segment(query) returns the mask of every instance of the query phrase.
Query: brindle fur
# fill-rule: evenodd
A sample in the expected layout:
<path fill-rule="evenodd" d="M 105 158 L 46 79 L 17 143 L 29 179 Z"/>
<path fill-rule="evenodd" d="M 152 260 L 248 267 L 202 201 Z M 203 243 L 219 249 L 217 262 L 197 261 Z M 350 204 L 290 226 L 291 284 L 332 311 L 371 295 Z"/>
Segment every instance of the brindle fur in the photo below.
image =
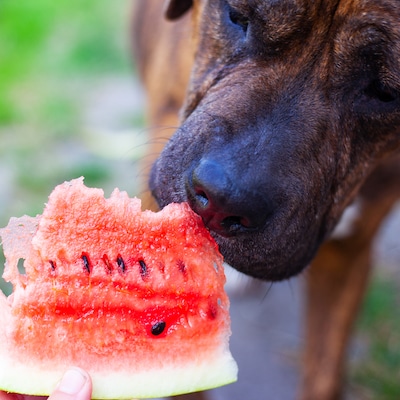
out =
<path fill-rule="evenodd" d="M 281 280 L 300 273 L 312 261 L 307 273 L 307 324 L 301 400 L 328 400 L 340 398 L 346 345 L 368 281 L 372 240 L 382 221 L 400 195 L 400 3 L 396 0 L 267 0 L 170 0 L 163 3 L 159 0 L 136 0 L 138 4 L 134 29 L 140 72 L 148 92 L 149 123 L 153 126 L 178 126 L 178 109 L 182 104 L 178 128 L 151 169 L 150 188 L 160 207 L 174 201 L 189 201 L 193 208 L 203 216 L 227 261 L 238 270 L 255 277 L 268 280 Z M 210 166 L 216 169 L 216 182 L 223 188 L 217 216 L 208 212 L 198 200 L 197 175 Z M 333 239 L 331 235 L 344 210 L 356 197 L 363 210 L 347 238 Z M 221 227 L 221 219 L 243 214 L 247 216 L 226 233 Z M 159 141 L 155 139 L 155 152 L 160 151 Z"/>

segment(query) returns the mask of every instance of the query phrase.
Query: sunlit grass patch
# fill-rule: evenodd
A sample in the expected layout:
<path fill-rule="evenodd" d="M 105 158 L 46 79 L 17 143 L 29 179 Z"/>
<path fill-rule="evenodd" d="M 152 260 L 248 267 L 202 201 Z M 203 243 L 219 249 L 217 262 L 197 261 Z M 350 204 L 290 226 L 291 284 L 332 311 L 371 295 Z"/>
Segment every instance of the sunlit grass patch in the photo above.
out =
<path fill-rule="evenodd" d="M 365 301 L 359 323 L 359 331 L 366 348 L 364 356 L 359 360 L 352 373 L 352 377 L 354 384 L 362 389 L 367 399 L 391 400 L 400 399 L 400 279 L 393 279 L 377 275 L 372 281 L 370 288 Z"/>

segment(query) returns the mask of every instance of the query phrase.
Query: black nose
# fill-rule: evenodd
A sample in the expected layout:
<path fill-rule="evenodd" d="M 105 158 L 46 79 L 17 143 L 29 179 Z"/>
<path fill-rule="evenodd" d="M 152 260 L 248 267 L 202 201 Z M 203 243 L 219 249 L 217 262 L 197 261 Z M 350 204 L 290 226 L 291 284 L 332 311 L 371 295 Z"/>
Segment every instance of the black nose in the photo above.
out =
<path fill-rule="evenodd" d="M 203 159 L 187 178 L 186 183 L 186 187 L 189 203 L 193 210 L 201 216 L 205 224 L 212 230 L 223 236 L 231 236 L 260 229 L 264 224 L 270 212 L 266 201 L 259 193 L 256 188 L 237 183 L 244 181 L 240 179 L 235 179 L 234 173 L 228 173 L 220 163 L 212 160 Z"/>

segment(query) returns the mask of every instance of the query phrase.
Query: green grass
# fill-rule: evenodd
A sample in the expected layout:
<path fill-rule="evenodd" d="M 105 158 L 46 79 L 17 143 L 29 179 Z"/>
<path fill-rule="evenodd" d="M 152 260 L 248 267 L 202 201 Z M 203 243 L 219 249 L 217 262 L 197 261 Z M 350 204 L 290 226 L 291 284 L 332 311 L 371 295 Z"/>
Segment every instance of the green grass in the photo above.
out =
<path fill-rule="evenodd" d="M 361 338 L 366 346 L 366 353 L 353 369 L 352 376 L 352 382 L 365 393 L 366 398 L 373 400 L 393 400 L 400 399 L 400 281 L 377 275 L 373 280 L 363 308 L 359 323 L 359 330 Z"/>
<path fill-rule="evenodd" d="M 87 94 L 103 80 L 112 77 L 132 77 L 134 70 L 130 52 L 129 33 L 129 13 L 131 2 L 127 0 L 73 0 L 65 1 L 43 0 L 0 0 L 0 135 L 2 142 L 0 150 L 0 166 L 12 171 L 18 194 L 20 189 L 25 196 L 24 203 L 28 209 L 30 202 L 30 192 L 34 195 L 44 193 L 61 179 L 70 177 L 81 172 L 94 177 L 95 183 L 99 183 L 98 177 L 103 174 L 105 179 L 110 177 L 100 165 L 104 162 L 93 155 L 79 159 L 72 157 L 69 163 L 65 160 L 68 156 L 63 149 L 77 148 L 81 151 L 87 150 L 82 140 L 82 133 L 85 129 L 85 114 L 87 106 Z M 18 210 L 12 206 L 0 211 L 0 222 L 4 223 L 6 215 Z M 133 126 L 127 122 L 122 125 L 125 130 Z M 132 109 L 131 121 L 137 118 Z"/>
<path fill-rule="evenodd" d="M 7 123 L 24 120 L 37 110 L 45 118 L 50 96 L 53 101 L 54 88 L 61 79 L 68 88 L 67 81 L 100 74 L 127 72 L 131 68 L 128 39 L 127 19 L 128 2 L 121 0 L 114 1 L 104 0 L 69 1 L 35 0 L 1 0 L 0 5 L 0 73 L 1 78 L 0 89 L 0 123 Z M 56 101 L 60 105 L 65 105 L 68 94 L 61 90 Z M 40 96 L 36 96 L 38 89 Z"/>

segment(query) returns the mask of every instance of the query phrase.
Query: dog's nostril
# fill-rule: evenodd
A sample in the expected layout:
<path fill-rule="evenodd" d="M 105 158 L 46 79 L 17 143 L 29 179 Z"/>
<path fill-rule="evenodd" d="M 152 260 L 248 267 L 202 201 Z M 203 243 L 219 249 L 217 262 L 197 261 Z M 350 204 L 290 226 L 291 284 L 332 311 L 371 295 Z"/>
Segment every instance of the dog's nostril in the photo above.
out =
<path fill-rule="evenodd" d="M 200 190 L 197 190 L 195 195 L 196 199 L 201 206 L 203 208 L 207 207 L 209 203 L 209 200 L 207 195 L 204 191 Z"/>
<path fill-rule="evenodd" d="M 224 236 L 229 236 L 256 230 L 260 228 L 264 225 L 269 213 L 265 200 L 259 196 L 256 191 L 246 186 L 243 189 L 236 181 L 240 181 L 240 177 L 236 178 L 231 171 L 229 174 L 222 165 L 214 161 L 206 160 L 202 160 L 199 164 L 186 179 L 186 190 L 189 203 L 193 210 L 201 216 L 204 222 L 210 230 L 214 231 Z"/>

